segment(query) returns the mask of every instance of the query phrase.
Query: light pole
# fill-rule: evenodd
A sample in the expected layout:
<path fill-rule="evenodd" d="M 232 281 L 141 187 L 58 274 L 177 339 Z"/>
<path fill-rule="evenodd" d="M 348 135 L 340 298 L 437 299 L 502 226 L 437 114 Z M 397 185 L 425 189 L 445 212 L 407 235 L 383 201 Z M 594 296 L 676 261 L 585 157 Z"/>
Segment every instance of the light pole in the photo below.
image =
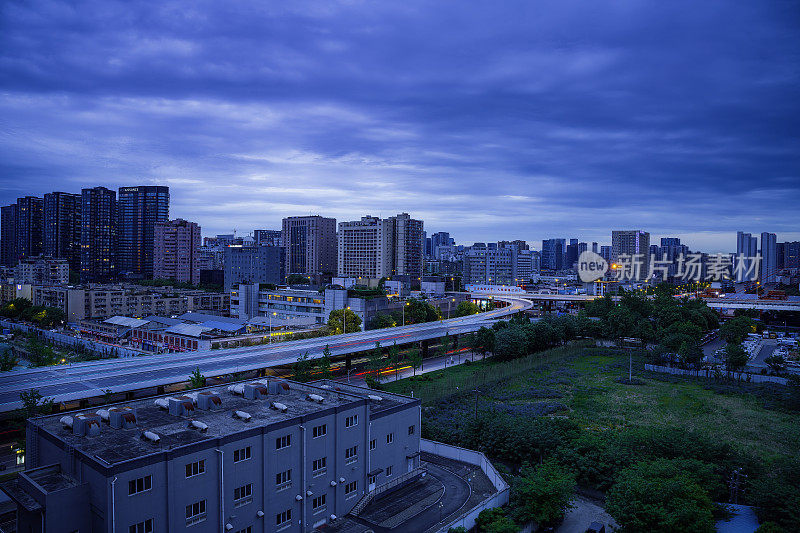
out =
<path fill-rule="evenodd" d="M 347 333 L 346 332 L 346 311 L 351 309 L 350 308 L 348 305 L 344 310 L 343 308 L 343 334 Z"/>
<path fill-rule="evenodd" d="M 272 331 L 273 333 L 272 324 L 272 317 L 277 314 L 275 313 L 277 312 L 272 312 L 269 316 L 269 344 L 273 343 L 272 342 Z"/>
<path fill-rule="evenodd" d="M 409 305 L 408 302 L 405 302 L 402 308 L 402 325 L 405 326 L 405 307 Z"/>

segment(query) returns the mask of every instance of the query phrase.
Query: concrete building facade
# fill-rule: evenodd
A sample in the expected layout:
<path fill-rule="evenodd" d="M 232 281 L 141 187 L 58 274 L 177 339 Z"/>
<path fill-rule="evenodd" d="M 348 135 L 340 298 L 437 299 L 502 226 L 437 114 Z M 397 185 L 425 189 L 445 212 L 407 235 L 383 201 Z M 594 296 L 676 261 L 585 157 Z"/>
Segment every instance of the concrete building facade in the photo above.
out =
<path fill-rule="evenodd" d="M 43 212 L 44 221 L 43 234 L 43 254 L 49 257 L 67 259 L 70 269 L 77 273 L 80 269 L 81 212 L 81 195 L 62 192 L 52 192 L 44 195 Z"/>
<path fill-rule="evenodd" d="M 108 281 L 117 277 L 117 234 L 116 193 L 104 187 L 82 189 L 81 224 L 81 269 L 80 273 L 82 281 L 99 282 Z"/>
<path fill-rule="evenodd" d="M 184 283 L 190 283 L 196 285 L 200 282 L 200 266 L 199 261 L 201 237 L 201 228 L 197 223 L 179 219 L 175 220 L 156 222 L 154 230 L 153 277 L 157 279 L 169 279 Z"/>
<path fill-rule="evenodd" d="M 284 271 L 286 275 L 295 274 L 310 275 L 326 273 L 334 274 L 337 269 L 337 258 L 336 219 L 316 215 L 284 218 L 282 222 L 281 240 L 285 250 L 285 264 Z"/>
<path fill-rule="evenodd" d="M 285 278 L 284 269 L 284 248 L 280 247 L 263 245 L 249 246 L 230 245 L 225 248 L 224 265 L 224 284 L 226 292 L 230 292 L 231 288 L 241 283 L 250 283 L 279 284 L 283 283 Z"/>
<path fill-rule="evenodd" d="M 389 482 L 420 474 L 420 404 L 419 400 L 327 381 L 304 384 L 268 378 L 257 382 L 240 382 L 224 388 L 204 388 L 182 396 L 163 396 L 66 416 L 56 415 L 28 420 L 26 470 L 18 479 L 4 483 L 2 489 L 18 504 L 18 531 L 183 532 L 307 532 L 348 513 L 363 496 Z"/>
<path fill-rule="evenodd" d="M 157 223 L 167 221 L 169 217 L 169 207 L 170 195 L 168 186 L 136 186 L 134 187 L 120 187 L 118 191 L 117 205 L 118 219 L 118 268 L 120 273 L 129 276 L 148 279 L 153 277 L 155 227 Z"/>
<path fill-rule="evenodd" d="M 421 277 L 423 270 L 424 241 L 423 237 L 424 223 L 420 220 L 412 219 L 406 212 L 386 219 L 370 216 L 366 216 L 357 221 L 343 222 L 339 223 L 338 240 L 338 277 L 371 278 L 376 279 L 397 275 L 406 276 L 412 279 Z"/>
<path fill-rule="evenodd" d="M 21 260 L 15 269 L 14 278 L 16 283 L 36 285 L 49 284 L 67 284 L 69 281 L 69 274 L 70 266 L 66 259 L 57 259 L 41 256 Z"/>
<path fill-rule="evenodd" d="M 639 269 L 637 278 L 644 280 L 649 273 L 650 233 L 639 230 L 614 230 L 612 233 L 612 255 L 611 260 L 615 262 L 619 260 L 621 256 L 630 256 L 634 257 L 638 256 Z"/>

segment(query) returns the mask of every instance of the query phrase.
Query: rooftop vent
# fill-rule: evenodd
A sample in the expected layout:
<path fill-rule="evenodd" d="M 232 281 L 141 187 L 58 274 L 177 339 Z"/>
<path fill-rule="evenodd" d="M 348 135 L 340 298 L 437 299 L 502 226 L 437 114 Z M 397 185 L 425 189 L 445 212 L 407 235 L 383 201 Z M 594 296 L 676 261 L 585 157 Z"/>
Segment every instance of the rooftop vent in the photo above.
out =
<path fill-rule="evenodd" d="M 317 394 L 308 394 L 306 398 L 307 400 L 312 401 L 313 401 L 320 404 L 324 402 L 324 397 L 321 396 Z"/>
<path fill-rule="evenodd" d="M 369 399 L 375 401 L 375 402 L 379 402 L 383 401 L 383 398 L 381 396 L 375 395 L 368 395 Z"/>
<path fill-rule="evenodd" d="M 187 396 L 181 396 L 176 398 L 169 398 L 169 413 L 175 416 L 187 416 L 194 412 L 194 404 L 191 397 Z"/>
<path fill-rule="evenodd" d="M 160 436 L 157 434 L 151 431 L 144 431 L 142 434 L 142 438 L 153 443 L 158 443 L 160 440 Z"/>
<path fill-rule="evenodd" d="M 96 411 L 96 414 L 100 417 L 102 421 L 108 423 L 109 421 L 109 411 L 104 409 L 100 409 Z"/>
<path fill-rule="evenodd" d="M 197 394 L 196 404 L 199 409 L 205 410 L 209 410 L 218 409 L 222 407 L 222 403 L 219 394 L 215 391 L 205 391 Z"/>
<path fill-rule="evenodd" d="M 64 429 L 71 429 L 73 426 L 73 418 L 70 416 L 64 416 L 60 418 L 60 421 Z"/>
<path fill-rule="evenodd" d="M 269 381 L 269 394 L 288 394 L 290 388 L 288 382 L 284 381 Z"/>
<path fill-rule="evenodd" d="M 283 413 L 287 412 L 288 408 L 286 405 L 278 402 L 271 402 L 270 407 L 272 409 L 277 410 Z"/>
<path fill-rule="evenodd" d="M 101 420 L 99 416 L 95 414 L 79 414 L 74 417 L 72 426 L 73 434 L 80 436 L 94 436 L 100 434 L 100 422 Z"/>
<path fill-rule="evenodd" d="M 117 408 L 113 408 L 108 410 L 109 418 L 109 422 L 112 427 L 118 429 L 129 429 L 135 427 L 136 423 L 136 411 L 129 407 L 121 407 Z"/>
<path fill-rule="evenodd" d="M 154 403 L 157 406 L 161 409 L 166 410 L 170 409 L 169 408 L 170 402 L 173 398 L 160 398 L 155 400 Z"/>
<path fill-rule="evenodd" d="M 230 393 L 238 395 L 242 395 L 244 392 L 244 384 L 233 384 L 235 385 L 231 385 L 227 388 Z"/>
<path fill-rule="evenodd" d="M 246 399 L 255 400 L 259 399 L 268 395 L 268 387 L 261 383 L 257 382 L 244 385 L 243 395 Z"/>
<path fill-rule="evenodd" d="M 245 411 L 237 410 L 233 413 L 234 418 L 236 418 L 246 422 L 250 420 L 251 419 L 251 415 Z"/>
<path fill-rule="evenodd" d="M 195 420 L 191 420 L 189 426 L 191 428 L 196 429 L 202 432 L 206 432 L 207 431 L 209 426 L 206 424 L 202 422 Z"/>

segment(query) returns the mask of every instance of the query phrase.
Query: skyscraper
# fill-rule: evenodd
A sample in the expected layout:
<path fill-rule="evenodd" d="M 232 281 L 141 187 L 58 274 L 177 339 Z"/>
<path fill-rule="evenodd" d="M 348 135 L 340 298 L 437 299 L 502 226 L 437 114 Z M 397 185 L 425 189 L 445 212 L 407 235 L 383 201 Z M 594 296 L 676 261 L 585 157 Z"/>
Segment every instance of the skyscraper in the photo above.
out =
<path fill-rule="evenodd" d="M 411 218 L 406 212 L 386 219 L 369 216 L 362 217 L 360 221 L 342 222 L 338 224 L 338 276 L 345 277 L 381 278 L 396 275 L 408 276 L 412 278 L 420 277 L 422 273 L 423 239 L 423 221 Z"/>
<path fill-rule="evenodd" d="M 53 192 L 44 195 L 44 239 L 43 251 L 44 255 L 54 258 L 67 259 L 71 271 L 80 272 L 81 209 L 81 195 L 62 192 Z"/>
<path fill-rule="evenodd" d="M 762 232 L 761 235 L 761 279 L 762 283 L 773 283 L 777 282 L 777 257 L 776 234 L 772 233 Z"/>
<path fill-rule="evenodd" d="M 737 234 L 737 248 L 735 260 L 737 262 L 742 258 L 755 258 L 758 254 L 758 245 L 757 238 L 752 236 L 750 233 L 746 233 L 739 231 Z M 749 281 L 757 276 L 757 272 L 748 275 L 747 271 L 750 264 L 743 267 L 735 265 L 736 281 L 740 282 L 745 281 Z"/>
<path fill-rule="evenodd" d="M 618 262 L 621 256 L 638 256 L 639 267 L 638 276 L 633 272 L 637 279 L 646 280 L 649 272 L 650 233 L 639 230 L 614 230 L 612 233 L 612 261 Z"/>
<path fill-rule="evenodd" d="M 38 197 L 30 196 L 18 198 L 17 203 L 15 223 L 16 254 L 18 259 L 22 259 L 41 255 L 43 250 L 43 199 Z"/>
<path fill-rule="evenodd" d="M 563 269 L 565 252 L 566 250 L 566 239 L 560 238 L 542 240 L 541 263 L 541 269 L 544 270 L 558 271 Z"/>
<path fill-rule="evenodd" d="M 336 219 L 316 215 L 312 216 L 302 216 L 283 218 L 281 238 L 285 251 L 285 275 L 296 274 L 309 275 L 325 273 L 335 273 L 337 261 L 336 246 Z"/>
<path fill-rule="evenodd" d="M 116 277 L 117 272 L 116 257 L 116 225 L 117 221 L 116 204 L 116 193 L 104 187 L 82 189 L 81 208 L 81 281 L 108 281 Z"/>
<path fill-rule="evenodd" d="M 169 220 L 169 202 L 170 198 L 168 186 L 136 186 L 134 187 L 120 187 L 117 205 L 118 215 L 118 267 L 121 274 L 130 275 L 134 277 L 149 278 L 153 276 L 154 233 L 155 223 Z"/>
<path fill-rule="evenodd" d="M 159 222 L 154 226 L 154 269 L 153 278 L 158 279 L 169 279 L 184 283 L 190 283 L 195 285 L 199 283 L 199 260 L 201 237 L 201 229 L 198 224 L 181 219 Z"/>
<path fill-rule="evenodd" d="M 12 204 L 0 207 L 0 263 L 4 266 L 16 266 L 17 261 L 15 232 L 16 230 L 16 204 Z"/>

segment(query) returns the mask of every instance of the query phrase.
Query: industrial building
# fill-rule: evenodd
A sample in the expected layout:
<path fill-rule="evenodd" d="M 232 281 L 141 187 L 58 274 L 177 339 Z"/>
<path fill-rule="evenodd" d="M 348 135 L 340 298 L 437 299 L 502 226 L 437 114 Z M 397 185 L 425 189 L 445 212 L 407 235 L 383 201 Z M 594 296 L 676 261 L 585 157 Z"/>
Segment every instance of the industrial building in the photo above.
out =
<path fill-rule="evenodd" d="M 51 415 L 27 420 L 27 470 L 1 487 L 17 503 L 17 530 L 36 533 L 84 531 L 143 532 L 305 532 L 344 516 L 383 485 L 411 481 L 424 472 L 420 467 L 420 400 L 405 397 L 329 381 L 306 384 L 274 379 L 205 388 L 181 395 L 164 396 L 68 415 Z"/>

